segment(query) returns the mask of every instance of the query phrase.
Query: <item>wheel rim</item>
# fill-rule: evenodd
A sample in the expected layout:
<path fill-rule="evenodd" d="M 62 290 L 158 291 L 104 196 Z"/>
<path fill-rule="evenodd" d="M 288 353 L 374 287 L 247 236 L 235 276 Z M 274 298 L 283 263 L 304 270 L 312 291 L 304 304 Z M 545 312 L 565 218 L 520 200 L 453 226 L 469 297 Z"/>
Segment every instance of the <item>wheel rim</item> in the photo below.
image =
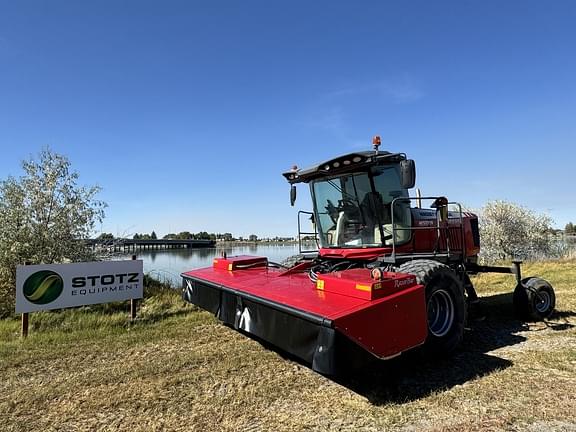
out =
<path fill-rule="evenodd" d="M 454 322 L 455 312 L 454 304 L 451 296 L 446 290 L 440 289 L 433 292 L 427 303 L 428 326 L 430 333 L 436 337 L 441 337 L 446 335 L 450 330 Z"/>
<path fill-rule="evenodd" d="M 546 291 L 537 291 L 536 300 L 536 302 L 535 306 L 536 310 L 540 313 L 546 313 L 550 307 L 551 303 L 551 298 L 550 294 Z"/>

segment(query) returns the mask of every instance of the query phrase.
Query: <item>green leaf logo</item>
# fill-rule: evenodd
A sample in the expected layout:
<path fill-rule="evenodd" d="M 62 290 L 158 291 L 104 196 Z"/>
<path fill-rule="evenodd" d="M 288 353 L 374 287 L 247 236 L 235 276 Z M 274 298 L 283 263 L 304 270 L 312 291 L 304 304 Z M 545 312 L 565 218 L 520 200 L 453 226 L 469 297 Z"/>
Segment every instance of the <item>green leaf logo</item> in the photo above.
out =
<path fill-rule="evenodd" d="M 24 283 L 23 292 L 26 299 L 32 303 L 42 305 L 52 302 L 59 297 L 63 290 L 63 280 L 61 276 L 52 271 L 44 270 L 35 273 L 29 276 Z"/>

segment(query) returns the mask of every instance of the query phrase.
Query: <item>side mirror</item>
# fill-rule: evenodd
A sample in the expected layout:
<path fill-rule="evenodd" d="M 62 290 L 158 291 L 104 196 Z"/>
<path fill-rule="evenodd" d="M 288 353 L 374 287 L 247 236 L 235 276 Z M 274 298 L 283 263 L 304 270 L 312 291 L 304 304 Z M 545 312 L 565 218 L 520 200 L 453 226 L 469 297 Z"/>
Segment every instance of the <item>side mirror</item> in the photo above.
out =
<path fill-rule="evenodd" d="M 403 188 L 408 189 L 413 188 L 415 185 L 416 177 L 415 164 L 414 160 L 408 159 L 400 162 L 400 171 L 402 186 Z"/>
<path fill-rule="evenodd" d="M 296 190 L 296 186 L 294 185 L 292 185 L 290 191 L 290 200 L 291 206 L 294 206 L 294 204 L 296 200 L 297 194 Z"/>

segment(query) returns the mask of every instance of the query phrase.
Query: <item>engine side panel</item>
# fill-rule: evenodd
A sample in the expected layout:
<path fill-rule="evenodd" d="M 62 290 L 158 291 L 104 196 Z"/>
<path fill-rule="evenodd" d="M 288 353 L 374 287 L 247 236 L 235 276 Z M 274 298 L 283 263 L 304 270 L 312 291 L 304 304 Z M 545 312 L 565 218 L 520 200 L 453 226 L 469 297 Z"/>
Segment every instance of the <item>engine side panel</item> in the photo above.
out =
<path fill-rule="evenodd" d="M 412 213 L 413 227 L 412 248 L 414 253 L 429 253 L 435 250 L 445 251 L 449 248 L 453 252 L 462 252 L 464 249 L 466 257 L 476 257 L 480 251 L 480 247 L 478 227 L 478 219 L 476 215 L 466 212 L 462 213 L 462 226 L 460 219 L 460 213 L 456 212 L 449 212 L 449 218 L 447 223 L 448 229 L 448 235 L 443 228 L 438 236 L 437 223 L 437 212 L 432 209 L 427 209 L 413 208 Z"/>

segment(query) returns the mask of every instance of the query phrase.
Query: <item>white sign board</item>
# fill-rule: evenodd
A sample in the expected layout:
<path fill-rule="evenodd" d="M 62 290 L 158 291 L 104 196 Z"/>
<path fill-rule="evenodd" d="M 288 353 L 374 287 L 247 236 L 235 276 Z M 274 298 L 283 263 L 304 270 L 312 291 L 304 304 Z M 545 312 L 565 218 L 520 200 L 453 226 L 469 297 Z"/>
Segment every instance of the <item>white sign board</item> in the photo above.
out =
<path fill-rule="evenodd" d="M 16 313 L 21 313 L 64 308 L 86 305 L 143 298 L 143 260 L 125 260 L 123 261 L 111 261 L 79 263 L 18 266 L 16 281 Z"/>

